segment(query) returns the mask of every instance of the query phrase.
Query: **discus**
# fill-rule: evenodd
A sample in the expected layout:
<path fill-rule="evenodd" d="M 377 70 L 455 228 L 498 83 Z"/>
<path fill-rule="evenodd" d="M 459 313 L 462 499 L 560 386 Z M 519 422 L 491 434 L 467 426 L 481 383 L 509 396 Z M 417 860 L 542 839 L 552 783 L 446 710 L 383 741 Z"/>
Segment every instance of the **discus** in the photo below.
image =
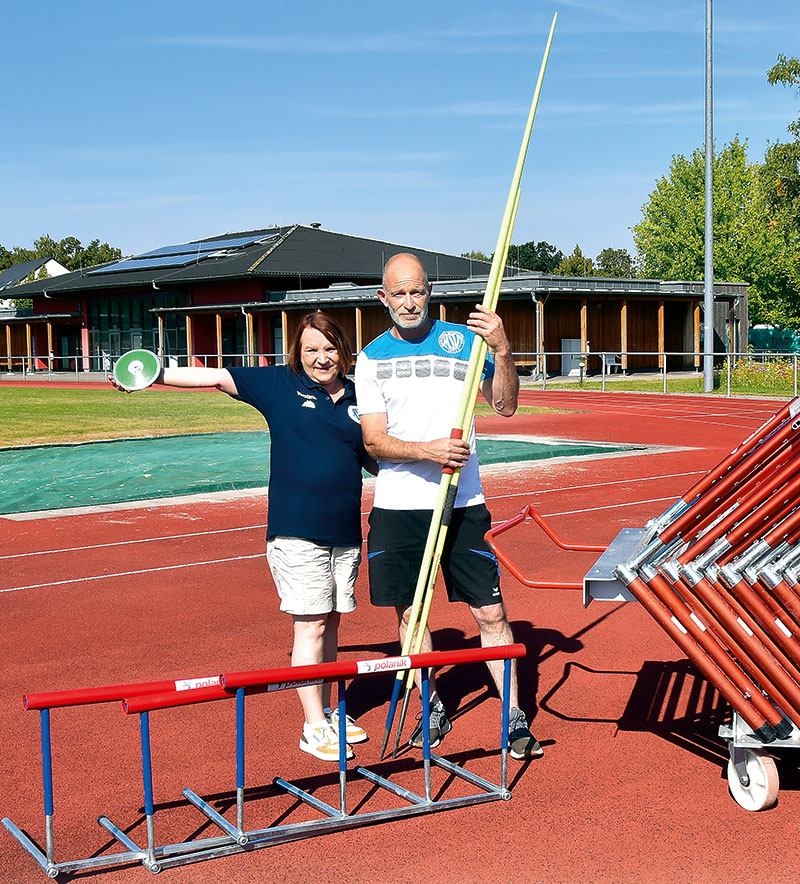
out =
<path fill-rule="evenodd" d="M 150 350 L 138 349 L 129 351 L 121 356 L 116 362 L 113 368 L 113 376 L 119 386 L 126 390 L 132 391 L 147 388 L 157 380 L 161 373 L 162 367 L 158 356 Z"/>

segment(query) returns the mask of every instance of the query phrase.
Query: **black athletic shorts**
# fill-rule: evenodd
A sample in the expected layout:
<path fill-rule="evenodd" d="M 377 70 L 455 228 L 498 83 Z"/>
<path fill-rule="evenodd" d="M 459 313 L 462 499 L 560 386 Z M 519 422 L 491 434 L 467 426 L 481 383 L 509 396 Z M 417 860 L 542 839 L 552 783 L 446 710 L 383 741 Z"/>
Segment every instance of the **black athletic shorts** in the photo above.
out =
<path fill-rule="evenodd" d="M 394 510 L 373 508 L 369 518 L 368 557 L 371 603 L 376 606 L 408 607 L 412 604 L 432 515 L 431 510 Z M 491 518 L 485 504 L 454 509 L 441 559 L 441 567 L 450 601 L 463 601 L 474 607 L 482 607 L 501 602 L 498 561 L 483 537 L 491 525 Z"/>

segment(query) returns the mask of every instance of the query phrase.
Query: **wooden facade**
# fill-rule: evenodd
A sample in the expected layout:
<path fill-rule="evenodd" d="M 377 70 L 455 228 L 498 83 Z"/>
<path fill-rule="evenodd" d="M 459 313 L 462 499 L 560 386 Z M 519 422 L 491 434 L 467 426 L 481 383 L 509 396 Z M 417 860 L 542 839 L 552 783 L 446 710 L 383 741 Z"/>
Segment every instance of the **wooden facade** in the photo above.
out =
<path fill-rule="evenodd" d="M 588 373 L 601 370 L 601 354 L 619 354 L 622 371 L 658 370 L 666 363 L 669 370 L 699 366 L 703 283 L 556 277 L 539 274 L 522 274 L 504 278 L 498 305 L 518 363 L 559 375 L 564 342 L 579 343 Z M 377 286 L 334 285 L 325 288 L 290 291 L 267 290 L 263 281 L 248 279 L 194 286 L 191 292 L 171 291 L 168 299 L 154 300 L 153 293 L 124 292 L 125 306 L 114 313 L 105 294 L 103 321 L 108 329 L 125 316 L 150 316 L 148 331 L 137 341 L 122 328 L 117 332 L 122 351 L 136 345 L 149 347 L 186 364 L 270 364 L 285 351 L 303 313 L 322 307 L 342 324 L 356 352 L 389 327 L 389 316 L 377 297 Z M 77 298 L 66 307 L 74 312 L 0 319 L 0 365 L 9 368 L 45 369 L 47 354 L 57 357 L 53 370 L 68 370 L 57 358 L 84 353 L 80 366 L 85 370 L 102 370 L 95 356 L 87 357 L 90 335 L 97 333 L 91 299 Z M 747 335 L 747 285 L 721 283 L 715 285 L 715 352 L 745 351 Z M 484 297 L 485 277 L 434 283 L 430 309 L 432 316 L 463 324 L 472 307 Z"/>

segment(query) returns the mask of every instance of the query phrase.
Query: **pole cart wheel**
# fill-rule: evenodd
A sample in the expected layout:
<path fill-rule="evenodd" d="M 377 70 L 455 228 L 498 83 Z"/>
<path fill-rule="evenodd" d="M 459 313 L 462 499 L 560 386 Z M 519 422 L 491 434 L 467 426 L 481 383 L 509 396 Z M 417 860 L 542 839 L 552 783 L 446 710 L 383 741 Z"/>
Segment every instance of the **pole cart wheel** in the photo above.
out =
<path fill-rule="evenodd" d="M 740 806 L 749 811 L 760 811 L 770 808 L 776 803 L 779 789 L 779 778 L 776 764 L 773 758 L 762 749 L 745 749 L 731 745 L 731 758 L 727 766 L 727 774 L 731 795 Z"/>

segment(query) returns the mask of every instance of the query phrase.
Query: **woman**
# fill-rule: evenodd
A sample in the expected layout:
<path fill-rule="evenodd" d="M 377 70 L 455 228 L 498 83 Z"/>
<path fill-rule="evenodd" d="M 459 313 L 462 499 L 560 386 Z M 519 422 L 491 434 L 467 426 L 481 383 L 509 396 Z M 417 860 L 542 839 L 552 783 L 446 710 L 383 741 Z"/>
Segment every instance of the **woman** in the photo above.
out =
<path fill-rule="evenodd" d="M 318 310 L 303 317 L 290 344 L 288 366 L 163 369 L 157 383 L 178 387 L 214 387 L 255 407 L 268 421 L 271 440 L 267 548 L 267 560 L 281 600 L 280 608 L 293 616 L 294 636 L 292 666 L 336 661 L 340 616 L 355 609 L 354 587 L 361 556 L 361 467 L 374 473 L 378 467 L 364 451 L 353 383 L 346 376 L 352 364 L 351 350 L 343 329 L 333 318 Z M 323 760 L 338 761 L 338 714 L 330 708 L 331 683 L 297 688 L 305 719 L 299 748 Z M 347 744 L 367 740 L 366 732 L 348 716 L 346 723 Z"/>

